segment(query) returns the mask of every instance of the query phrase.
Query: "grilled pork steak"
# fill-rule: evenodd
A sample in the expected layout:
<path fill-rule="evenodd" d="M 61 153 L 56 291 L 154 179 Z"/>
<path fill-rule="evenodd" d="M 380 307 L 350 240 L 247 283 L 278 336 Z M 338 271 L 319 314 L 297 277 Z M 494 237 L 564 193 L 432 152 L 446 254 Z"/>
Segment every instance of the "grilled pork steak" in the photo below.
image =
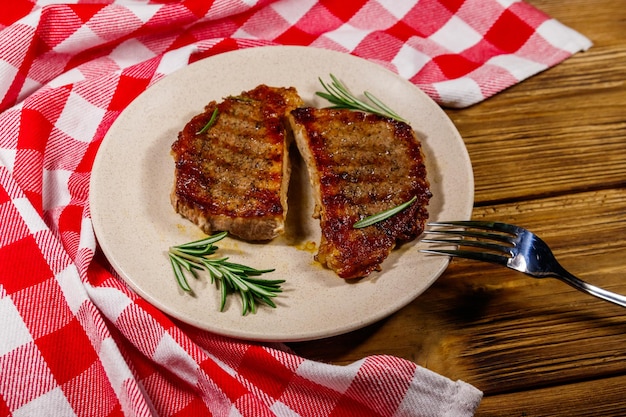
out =
<path fill-rule="evenodd" d="M 175 162 L 175 181 L 171 196 L 171 202 L 177 212 L 199 226 L 207 235 L 217 231 L 226 231 L 245 240 L 269 240 L 283 232 L 287 206 L 287 190 L 290 172 L 288 152 L 290 137 L 287 133 L 285 115 L 303 103 L 295 88 L 278 88 L 261 85 L 236 97 L 228 97 L 219 103 L 213 101 L 206 106 L 203 113 L 197 115 L 190 120 L 179 134 L 171 149 Z M 203 129 L 210 121 L 216 108 L 217 114 L 213 124 L 207 129 Z"/>
<path fill-rule="evenodd" d="M 337 109 L 318 109 L 306 107 L 293 110 L 289 118 L 298 148 L 307 165 L 316 200 L 315 217 L 320 219 L 322 234 L 317 260 L 336 272 L 342 279 L 364 277 L 379 268 L 398 241 L 409 241 L 422 234 L 428 215 L 426 206 L 431 196 L 420 144 L 413 130 L 408 124 L 371 114 Z M 415 196 L 417 200 L 410 206 L 396 215 L 373 225 L 358 230 L 353 227 L 354 223 L 363 218 L 404 203 Z"/>

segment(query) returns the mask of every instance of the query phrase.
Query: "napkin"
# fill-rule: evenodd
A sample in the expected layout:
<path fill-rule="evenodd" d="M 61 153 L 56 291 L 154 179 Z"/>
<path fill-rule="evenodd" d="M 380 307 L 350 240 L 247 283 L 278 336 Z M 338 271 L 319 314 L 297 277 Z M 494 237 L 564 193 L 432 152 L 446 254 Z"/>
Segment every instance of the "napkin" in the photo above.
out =
<path fill-rule="evenodd" d="M 172 319 L 145 301 L 124 284 L 100 252 L 91 226 L 88 200 L 90 172 L 96 152 L 111 124 L 131 101 L 158 80 L 198 59 L 237 49 L 281 44 L 304 45 L 347 52 L 381 64 L 416 84 L 442 106 L 462 107 L 474 104 L 591 46 L 586 38 L 525 3 L 511 0 L 355 0 L 282 0 L 91 1 L 11 0 L 0 5 L 0 318 L 0 415 L 26 416 L 41 415 L 76 416 L 136 415 L 183 416 L 189 415 L 242 416 L 471 416 L 482 398 L 480 390 L 464 382 L 452 380 L 406 360 L 380 353 L 342 367 L 301 358 L 283 344 L 246 342 L 209 333 Z"/>

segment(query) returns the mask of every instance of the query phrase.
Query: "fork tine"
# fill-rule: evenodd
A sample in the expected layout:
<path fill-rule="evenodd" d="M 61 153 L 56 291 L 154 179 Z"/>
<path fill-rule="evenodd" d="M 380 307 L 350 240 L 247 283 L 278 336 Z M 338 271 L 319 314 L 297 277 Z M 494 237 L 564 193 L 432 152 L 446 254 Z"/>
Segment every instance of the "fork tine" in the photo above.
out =
<path fill-rule="evenodd" d="M 473 251 L 461 250 L 430 249 L 423 249 L 419 252 L 440 255 L 444 255 L 468 259 L 485 262 L 492 263 L 500 265 L 506 265 L 509 258 L 505 256 L 493 254 L 493 253 Z"/>
<path fill-rule="evenodd" d="M 462 227 L 496 231 L 507 233 L 514 235 L 524 231 L 524 229 L 518 226 L 500 222 L 474 221 L 444 221 L 440 222 L 432 222 L 428 223 L 428 226 L 438 227 L 441 226 L 443 227 L 448 226 L 457 226 Z"/>
<path fill-rule="evenodd" d="M 450 245 L 461 246 L 468 246 L 483 249 L 489 250 L 494 252 L 505 253 L 509 253 L 511 246 L 502 245 L 494 243 L 475 240 L 459 239 L 438 239 L 424 238 L 421 242 L 429 243 Z"/>
<path fill-rule="evenodd" d="M 506 235 L 483 232 L 479 232 L 463 230 L 445 230 L 425 230 L 424 233 L 427 234 L 445 235 L 450 236 L 455 236 L 470 237 L 480 239 L 486 239 L 509 243 L 513 243 L 512 237 L 510 235 Z"/>

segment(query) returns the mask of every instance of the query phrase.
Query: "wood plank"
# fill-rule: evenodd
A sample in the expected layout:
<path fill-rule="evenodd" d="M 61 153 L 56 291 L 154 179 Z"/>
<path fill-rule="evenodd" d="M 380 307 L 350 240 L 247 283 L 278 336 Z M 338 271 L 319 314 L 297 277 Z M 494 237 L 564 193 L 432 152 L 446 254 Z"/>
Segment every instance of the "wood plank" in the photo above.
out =
<path fill-rule="evenodd" d="M 499 417 L 503 416 L 514 417 L 569 417 L 573 416 L 582 417 L 588 416 L 593 417 L 601 416 L 606 417 L 626 415 L 626 397 L 624 393 L 626 389 L 626 376 L 614 377 L 528 391 L 484 397 L 476 412 L 475 417 Z"/>
<path fill-rule="evenodd" d="M 594 41 L 599 40 L 617 43 L 620 38 L 616 38 L 614 35 L 623 29 L 623 21 L 618 17 L 622 16 L 623 2 L 612 0 L 571 0 L 567 2 L 560 0 L 526 0 L 526 2 L 531 4 L 540 10 L 564 24 L 580 32 L 589 37 Z"/>

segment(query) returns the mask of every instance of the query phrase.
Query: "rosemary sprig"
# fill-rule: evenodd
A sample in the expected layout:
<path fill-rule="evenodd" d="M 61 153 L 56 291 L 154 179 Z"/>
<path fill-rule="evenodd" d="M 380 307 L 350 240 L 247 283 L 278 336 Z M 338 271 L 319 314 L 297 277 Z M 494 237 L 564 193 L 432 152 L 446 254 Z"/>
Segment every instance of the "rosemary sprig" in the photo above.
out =
<path fill-rule="evenodd" d="M 405 120 L 374 95 L 366 91 L 363 93 L 369 102 L 360 99 L 350 92 L 346 86 L 342 83 L 332 74 L 330 74 L 332 82 L 327 84 L 320 77 L 319 80 L 326 92 L 316 92 L 317 95 L 327 100 L 334 105 L 330 108 L 338 108 L 355 110 L 359 110 L 376 114 L 382 116 L 392 118 L 399 121 L 406 122 Z"/>
<path fill-rule="evenodd" d="M 181 289 L 187 292 L 192 291 L 186 278 L 185 270 L 197 279 L 197 270 L 204 270 L 208 272 L 212 283 L 216 283 L 221 291 L 220 311 L 224 310 L 227 296 L 234 292 L 238 292 L 242 300 L 242 315 L 256 312 L 256 307 L 258 302 L 266 304 L 272 307 L 277 307 L 271 299 L 282 292 L 280 286 L 285 280 L 267 280 L 255 277 L 275 270 L 271 269 L 261 270 L 237 263 L 228 262 L 228 258 L 222 258 L 214 259 L 209 257 L 219 249 L 213 244 L 227 236 L 227 232 L 222 232 L 199 240 L 176 246 L 170 247 L 168 253 L 175 277 Z"/>
<path fill-rule="evenodd" d="M 363 228 L 374 224 L 391 217 L 400 212 L 411 205 L 412 203 L 416 201 L 417 197 L 418 196 L 414 196 L 413 198 L 399 205 L 364 218 L 354 223 L 353 228 Z"/>
<path fill-rule="evenodd" d="M 202 129 L 200 129 L 197 133 L 196 131 L 196 135 L 199 135 L 204 133 L 214 124 L 218 114 L 218 108 L 216 107 L 213 112 L 210 119 L 209 120 Z"/>

